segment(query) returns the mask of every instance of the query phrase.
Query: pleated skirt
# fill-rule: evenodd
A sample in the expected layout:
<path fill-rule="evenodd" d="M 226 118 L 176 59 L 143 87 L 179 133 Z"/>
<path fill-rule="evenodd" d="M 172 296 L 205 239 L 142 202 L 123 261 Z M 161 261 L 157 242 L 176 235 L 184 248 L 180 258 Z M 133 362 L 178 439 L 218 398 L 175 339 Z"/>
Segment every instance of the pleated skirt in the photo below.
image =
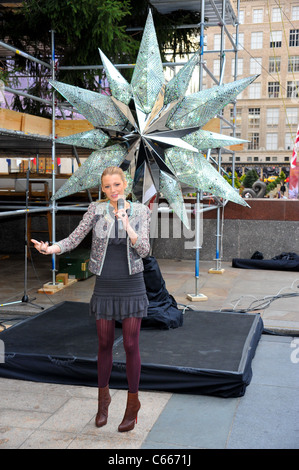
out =
<path fill-rule="evenodd" d="M 141 272 L 127 277 L 115 279 L 107 279 L 97 275 L 93 294 L 90 301 L 90 312 L 96 319 L 121 320 L 131 317 L 136 317 L 141 318 L 147 316 L 148 302 L 144 280 L 143 273 Z"/>

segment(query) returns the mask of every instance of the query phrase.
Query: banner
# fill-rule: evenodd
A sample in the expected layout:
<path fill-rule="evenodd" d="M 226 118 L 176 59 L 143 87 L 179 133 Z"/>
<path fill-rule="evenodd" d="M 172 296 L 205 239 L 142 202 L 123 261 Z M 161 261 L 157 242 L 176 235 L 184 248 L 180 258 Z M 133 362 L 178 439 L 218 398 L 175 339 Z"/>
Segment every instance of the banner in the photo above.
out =
<path fill-rule="evenodd" d="M 289 199 L 297 199 L 298 197 L 299 172 L 299 159 L 298 155 L 299 149 L 299 126 L 298 126 L 296 138 L 293 151 L 290 168 L 289 183 L 289 196 L 288 194 Z"/>

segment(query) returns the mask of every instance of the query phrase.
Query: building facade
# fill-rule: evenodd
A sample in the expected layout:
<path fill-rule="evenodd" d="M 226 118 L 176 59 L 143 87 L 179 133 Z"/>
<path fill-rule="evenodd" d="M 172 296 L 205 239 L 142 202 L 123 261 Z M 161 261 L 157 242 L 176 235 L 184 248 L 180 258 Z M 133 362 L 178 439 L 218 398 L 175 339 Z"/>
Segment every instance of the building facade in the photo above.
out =
<path fill-rule="evenodd" d="M 221 34 L 221 27 L 207 27 L 205 31 L 206 52 L 204 55 L 205 69 L 203 73 L 202 88 L 211 88 L 223 73 L 222 82 L 227 83 L 233 80 L 257 74 L 258 78 L 238 96 L 235 106 L 231 104 L 225 107 L 220 131 L 231 136 L 235 132 L 235 136 L 250 141 L 243 146 L 243 150 L 235 152 L 235 167 L 239 173 L 255 167 L 261 175 L 278 174 L 282 169 L 288 172 L 299 121 L 299 2 L 288 0 L 240 0 L 238 31 L 235 27 L 227 26 L 227 31 L 239 43 L 236 52 L 227 34 Z M 229 169 L 233 159 L 232 154 L 223 152 L 221 156 L 223 167 Z M 235 130 L 230 127 L 235 122 Z M 209 69 L 213 74 L 206 73 Z"/>

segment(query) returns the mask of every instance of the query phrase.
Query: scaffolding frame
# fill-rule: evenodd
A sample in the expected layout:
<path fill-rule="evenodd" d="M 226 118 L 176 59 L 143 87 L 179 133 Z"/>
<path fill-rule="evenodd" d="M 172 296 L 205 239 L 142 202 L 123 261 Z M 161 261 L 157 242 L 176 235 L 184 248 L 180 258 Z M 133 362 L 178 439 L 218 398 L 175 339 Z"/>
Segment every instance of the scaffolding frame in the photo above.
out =
<path fill-rule="evenodd" d="M 236 15 L 230 4 L 230 0 L 200 0 L 200 8 L 201 20 L 198 25 L 182 25 L 181 28 L 189 28 L 200 27 L 200 37 L 199 46 L 200 50 L 199 73 L 199 90 L 202 89 L 204 69 L 217 85 L 222 85 L 226 60 L 225 54 L 229 52 L 234 54 L 235 60 L 234 81 L 237 80 L 237 72 L 239 19 L 240 0 L 237 0 L 237 10 Z M 43 103 L 52 108 L 51 160 L 52 164 L 52 197 L 56 193 L 56 173 L 55 169 L 56 153 L 55 130 L 55 120 L 57 108 L 61 110 L 65 107 L 70 109 L 70 105 L 57 105 L 55 97 L 56 93 L 53 88 L 51 101 L 25 93 L 5 86 L 4 91 L 26 97 Z M 56 201 L 52 199 L 52 205 L 44 207 L 27 208 L 1 212 L 0 217 L 8 217 L 14 215 L 21 215 L 25 213 L 35 213 L 51 211 L 52 215 L 52 243 L 56 242 L 56 211 L 85 211 L 86 207 L 76 205 L 64 206 L 59 206 Z M 226 203 L 222 203 L 219 198 L 213 196 L 217 204 L 202 208 L 201 212 L 217 209 L 216 226 L 216 245 L 215 268 L 209 272 L 222 273 L 221 264 L 222 252 L 220 248 L 222 236 L 221 217 L 221 208 L 222 212 Z M 50 29 L 51 39 L 51 63 L 49 64 L 4 42 L 0 41 L 0 46 L 29 60 L 33 61 L 50 70 L 51 78 L 55 80 L 56 65 L 55 50 L 55 31 Z M 209 27 L 216 27 L 220 28 L 221 37 L 219 50 L 204 50 L 204 30 Z M 220 76 L 219 81 L 207 67 L 204 61 L 204 54 L 219 52 L 220 68 Z M 220 120 L 220 129 L 230 127 L 235 137 L 236 131 L 236 99 L 233 103 L 233 123 L 227 121 L 221 114 L 217 116 Z M 198 297 L 199 259 L 199 252 L 201 248 L 197 230 L 196 247 L 195 297 Z M 221 156 L 222 148 L 217 150 L 217 158 L 215 159 L 210 149 L 207 154 L 207 160 L 213 162 L 217 166 L 219 173 L 225 173 L 221 163 Z M 59 70 L 89 70 L 93 69 L 102 70 L 103 65 L 92 65 L 90 66 L 61 66 Z M 235 40 L 227 29 L 226 17 L 228 13 L 235 28 Z M 234 188 L 235 178 L 235 151 L 226 149 L 232 156 L 232 185 Z M 56 255 L 52 254 L 52 284 L 56 285 Z M 216 21 L 211 23 L 205 20 L 207 10 L 212 11 Z M 164 62 L 162 66 L 182 66 L 186 62 Z M 115 68 L 132 68 L 135 64 L 115 64 Z M 231 49 L 224 49 L 224 40 L 227 35 L 231 45 Z M 201 191 L 197 191 L 197 207 L 199 207 L 199 202 L 204 199 Z M 79 157 L 74 147 L 75 158 L 80 165 Z M 159 1 L 154 4 L 159 10 Z"/>

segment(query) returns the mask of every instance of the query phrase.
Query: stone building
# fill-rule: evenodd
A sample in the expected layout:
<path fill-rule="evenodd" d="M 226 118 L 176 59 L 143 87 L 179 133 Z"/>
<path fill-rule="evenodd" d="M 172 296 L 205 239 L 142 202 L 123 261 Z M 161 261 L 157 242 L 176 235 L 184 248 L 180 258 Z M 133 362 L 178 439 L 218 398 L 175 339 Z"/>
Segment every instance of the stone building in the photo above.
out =
<path fill-rule="evenodd" d="M 277 174 L 283 169 L 288 172 L 298 126 L 299 60 L 299 2 L 287 0 L 266 0 L 240 0 L 239 9 L 239 27 L 227 26 L 227 30 L 221 34 L 222 27 L 206 27 L 205 32 L 206 45 L 204 57 L 206 69 L 210 71 L 217 81 L 223 72 L 223 83 L 259 73 L 258 78 L 238 96 L 236 104 L 226 106 L 223 115 L 226 121 L 222 121 L 222 132 L 233 135 L 229 123 L 235 122 L 235 136 L 249 141 L 242 150 L 235 153 L 235 161 L 236 169 L 256 168 L 263 175 Z M 202 88 L 209 88 L 216 83 L 211 75 L 204 70 Z M 223 152 L 222 161 L 224 167 L 230 167 L 233 158 L 231 154 Z M 236 53 L 227 33 L 238 39 L 238 48 Z"/>

